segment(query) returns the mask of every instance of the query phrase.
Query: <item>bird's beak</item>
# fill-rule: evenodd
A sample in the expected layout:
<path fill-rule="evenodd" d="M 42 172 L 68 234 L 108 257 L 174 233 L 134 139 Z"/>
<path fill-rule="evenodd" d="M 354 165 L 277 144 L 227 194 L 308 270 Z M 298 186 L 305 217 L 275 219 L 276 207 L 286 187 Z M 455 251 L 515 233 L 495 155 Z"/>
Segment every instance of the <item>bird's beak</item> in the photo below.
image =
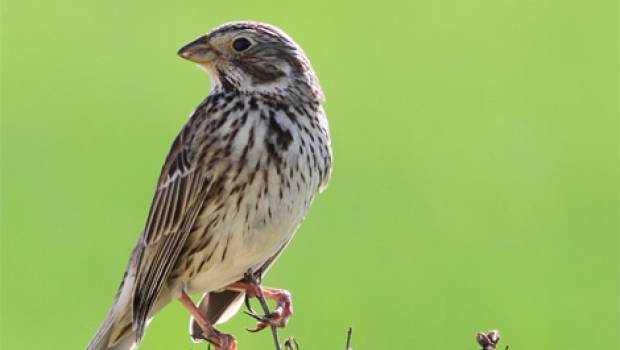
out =
<path fill-rule="evenodd" d="M 188 44 L 183 47 L 178 51 L 178 55 L 190 61 L 201 64 L 206 64 L 210 63 L 218 57 L 219 53 L 211 46 L 209 42 L 205 37 L 202 37 Z"/>

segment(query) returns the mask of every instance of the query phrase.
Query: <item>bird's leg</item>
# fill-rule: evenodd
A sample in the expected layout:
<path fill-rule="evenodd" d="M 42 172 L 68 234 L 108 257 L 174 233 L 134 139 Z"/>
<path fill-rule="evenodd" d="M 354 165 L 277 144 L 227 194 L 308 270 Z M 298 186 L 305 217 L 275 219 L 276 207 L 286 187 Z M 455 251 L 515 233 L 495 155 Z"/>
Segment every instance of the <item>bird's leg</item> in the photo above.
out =
<path fill-rule="evenodd" d="M 291 294 L 287 290 L 262 287 L 255 279 L 245 280 L 233 283 L 225 289 L 246 292 L 246 305 L 250 311 L 247 314 L 259 321 L 255 329 L 249 330 L 255 332 L 259 331 L 269 326 L 282 327 L 286 326 L 293 312 L 292 307 L 292 301 Z M 247 299 L 251 297 L 262 297 L 276 301 L 276 308 L 269 315 L 260 316 L 251 308 Z"/>
<path fill-rule="evenodd" d="M 233 336 L 221 333 L 215 329 L 198 308 L 187 294 L 183 291 L 179 299 L 181 303 L 185 306 L 200 326 L 203 332 L 203 335 L 192 335 L 193 337 L 202 338 L 215 346 L 217 350 L 237 350 L 237 343 Z"/>

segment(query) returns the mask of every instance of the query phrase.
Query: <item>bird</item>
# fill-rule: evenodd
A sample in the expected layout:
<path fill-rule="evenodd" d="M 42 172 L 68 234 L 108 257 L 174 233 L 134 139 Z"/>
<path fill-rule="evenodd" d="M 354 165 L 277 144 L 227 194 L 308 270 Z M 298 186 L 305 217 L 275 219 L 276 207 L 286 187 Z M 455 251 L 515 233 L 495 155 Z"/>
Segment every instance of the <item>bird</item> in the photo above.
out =
<path fill-rule="evenodd" d="M 209 93 L 193 112 L 174 140 L 162 167 L 145 225 L 133 250 L 113 304 L 100 328 L 87 346 L 87 350 L 133 350 L 140 342 L 150 321 L 166 305 L 177 300 L 190 312 L 190 335 L 195 342 L 205 340 L 220 350 L 236 350 L 237 342 L 233 336 L 219 332 L 214 327 L 233 316 L 248 297 L 263 296 L 276 302 L 275 312 L 258 317 L 257 330 L 272 326 L 285 327 L 292 313 L 291 294 L 284 289 L 262 287 L 258 283 L 287 246 L 303 220 L 316 195 L 325 189 L 331 177 L 333 157 L 328 123 L 323 105 L 325 98 L 317 76 L 302 48 L 286 33 L 273 25 L 250 21 L 224 23 L 178 50 L 179 56 L 196 64 L 206 72 L 212 82 Z M 197 294 L 203 296 L 197 304 L 190 297 Z"/>

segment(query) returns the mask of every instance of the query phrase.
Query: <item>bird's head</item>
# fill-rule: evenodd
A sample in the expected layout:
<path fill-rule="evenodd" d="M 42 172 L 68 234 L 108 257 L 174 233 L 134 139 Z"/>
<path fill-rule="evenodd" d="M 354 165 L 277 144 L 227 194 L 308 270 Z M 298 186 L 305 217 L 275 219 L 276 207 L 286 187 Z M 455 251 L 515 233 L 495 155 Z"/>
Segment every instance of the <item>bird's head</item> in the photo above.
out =
<path fill-rule="evenodd" d="M 306 101 L 323 101 L 323 94 L 317 78 L 304 52 L 286 33 L 271 25 L 253 22 L 233 22 L 217 27 L 209 33 L 191 42 L 179 50 L 178 54 L 182 57 L 198 64 L 209 74 L 215 89 L 234 90 L 243 93 L 259 93 L 271 96 Z"/>

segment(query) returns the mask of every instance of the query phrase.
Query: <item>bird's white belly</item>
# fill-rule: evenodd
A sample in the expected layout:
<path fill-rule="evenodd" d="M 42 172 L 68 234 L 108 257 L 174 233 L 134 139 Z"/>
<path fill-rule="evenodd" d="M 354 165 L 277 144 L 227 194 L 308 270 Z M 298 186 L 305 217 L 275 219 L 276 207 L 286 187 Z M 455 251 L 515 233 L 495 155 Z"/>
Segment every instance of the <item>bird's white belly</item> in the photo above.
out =
<path fill-rule="evenodd" d="M 238 192 L 229 190 L 225 204 L 214 204 L 214 208 L 207 208 L 198 219 L 205 223 L 215 215 L 221 218 L 210 233 L 217 248 L 206 248 L 192 262 L 193 266 L 199 266 L 193 275 L 184 281 L 184 288 L 191 293 L 202 293 L 221 289 L 241 279 L 250 270 L 255 271 L 260 268 L 271 258 L 278 254 L 290 240 L 302 221 L 322 181 L 320 169 L 328 167 L 325 159 L 318 156 L 319 152 L 316 146 L 312 146 L 310 136 L 303 136 L 296 126 L 283 114 L 277 114 L 272 123 L 282 123 L 278 128 L 294 130 L 293 134 L 301 136 L 292 139 L 286 150 L 274 151 L 278 136 L 273 131 L 274 127 L 258 118 L 253 130 L 256 140 L 266 140 L 253 143 L 255 146 L 244 153 L 245 143 L 234 144 L 231 154 L 245 160 L 242 164 L 247 164 L 237 175 L 230 175 L 230 182 L 224 187 L 230 189 L 239 188 Z M 222 163 L 218 173 L 225 173 L 231 169 L 233 174 L 240 163 L 233 163 L 232 167 L 227 163 Z M 238 138 L 246 139 L 250 127 L 249 123 L 236 134 Z M 270 144 L 273 149 L 266 148 L 265 144 Z M 308 123 L 306 129 L 313 128 Z"/>
<path fill-rule="evenodd" d="M 222 246 L 227 245 L 225 257 L 220 260 L 220 252 L 215 253 L 218 259 L 209 263 L 190 280 L 186 283 L 185 288 L 189 293 L 202 293 L 221 289 L 241 279 L 250 270 L 255 271 L 263 266 L 267 260 L 277 254 L 290 240 L 305 216 L 310 201 L 313 195 L 309 193 L 298 193 L 293 196 L 289 195 L 284 197 L 289 201 L 283 201 L 276 195 L 268 197 L 269 201 L 260 202 L 259 209 L 255 211 L 255 202 L 249 203 L 251 209 L 247 223 L 243 212 L 226 215 L 226 219 L 215 234 L 220 240 Z"/>

